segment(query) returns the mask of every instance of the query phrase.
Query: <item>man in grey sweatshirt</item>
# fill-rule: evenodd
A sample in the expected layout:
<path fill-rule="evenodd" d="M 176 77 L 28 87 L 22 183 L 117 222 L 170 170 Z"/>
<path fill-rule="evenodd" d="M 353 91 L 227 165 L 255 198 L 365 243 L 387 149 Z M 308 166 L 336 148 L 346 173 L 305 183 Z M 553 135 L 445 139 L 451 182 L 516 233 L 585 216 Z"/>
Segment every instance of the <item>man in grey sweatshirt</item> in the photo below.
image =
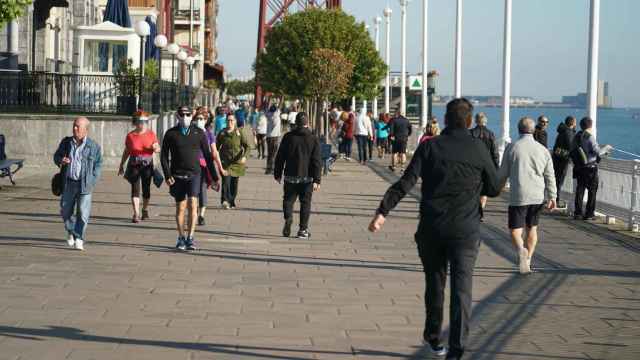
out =
<path fill-rule="evenodd" d="M 511 232 L 512 241 L 518 252 L 520 273 L 527 274 L 531 272 L 530 263 L 537 244 L 537 228 L 539 221 L 539 214 L 545 206 L 549 209 L 555 209 L 556 187 L 553 164 L 549 151 L 534 139 L 535 124 L 532 118 L 524 117 L 518 123 L 520 138 L 506 149 L 499 172 L 499 176 L 503 183 L 510 179 L 510 196 L 508 212 L 508 225 Z M 527 230 L 526 245 L 523 240 L 523 230 L 526 225 Z"/>

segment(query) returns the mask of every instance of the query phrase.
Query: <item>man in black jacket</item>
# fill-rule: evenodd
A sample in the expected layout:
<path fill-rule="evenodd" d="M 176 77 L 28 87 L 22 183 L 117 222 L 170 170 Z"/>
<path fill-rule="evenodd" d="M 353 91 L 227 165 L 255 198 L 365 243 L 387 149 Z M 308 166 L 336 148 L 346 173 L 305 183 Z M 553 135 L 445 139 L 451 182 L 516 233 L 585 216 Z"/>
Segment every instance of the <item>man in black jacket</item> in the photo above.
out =
<path fill-rule="evenodd" d="M 275 162 L 274 177 L 278 183 L 282 183 L 284 172 L 284 186 L 283 209 L 285 221 L 283 232 L 284 237 L 290 236 L 293 219 L 293 207 L 297 197 L 300 201 L 300 224 L 297 237 L 303 239 L 310 239 L 308 227 L 311 209 L 312 192 L 320 190 L 322 164 L 319 139 L 311 133 L 308 127 L 308 118 L 305 112 L 299 112 L 296 117 L 295 123 L 296 127 L 284 136 L 277 153 Z"/>
<path fill-rule="evenodd" d="M 576 118 L 572 116 L 568 116 L 563 123 L 560 124 L 557 129 L 557 134 L 558 132 L 553 150 L 552 157 L 556 181 L 557 197 L 556 202 L 560 208 L 567 205 L 560 205 L 560 199 L 561 187 L 564 182 L 567 173 L 567 169 L 570 161 L 570 157 L 569 155 L 574 137 L 575 138 Z"/>
<path fill-rule="evenodd" d="M 203 130 L 195 126 L 191 126 L 191 112 L 189 108 L 184 106 L 179 108 L 176 116 L 178 124 L 166 132 L 163 138 L 160 159 L 167 185 L 170 187 L 170 193 L 176 201 L 176 221 L 178 236 L 176 247 L 179 250 L 195 250 L 194 234 L 196 225 L 198 210 L 198 197 L 200 192 L 201 168 L 199 161 L 199 154 L 202 153 L 213 181 L 213 188 L 217 191 L 220 185 L 220 181 L 214 164 L 210 146 Z M 189 203 L 189 232 L 185 233 L 184 218 L 187 205 L 187 198 Z"/>
<path fill-rule="evenodd" d="M 488 119 L 485 113 L 481 112 L 475 115 L 476 127 L 470 130 L 472 137 L 479 139 L 483 142 L 489 151 L 492 159 L 497 169 L 499 168 L 499 156 L 496 144 L 495 137 L 494 133 L 486 127 Z M 483 210 L 486 206 L 487 198 L 486 196 L 480 196 L 481 216 L 481 221 L 483 220 L 484 214 Z"/>
<path fill-rule="evenodd" d="M 535 128 L 534 134 L 533 135 L 535 140 L 546 148 L 548 148 L 548 135 L 546 130 L 549 124 L 549 120 L 546 116 L 542 115 L 538 117 L 538 122 Z"/>
<path fill-rule="evenodd" d="M 395 171 L 396 164 L 400 165 L 402 171 L 404 169 L 404 165 L 406 161 L 406 156 L 408 140 L 412 133 L 412 127 L 410 122 L 407 118 L 403 116 L 399 109 L 397 110 L 394 117 L 389 124 L 389 136 L 392 141 L 392 156 L 390 170 Z"/>
<path fill-rule="evenodd" d="M 372 232 L 380 230 L 388 214 L 413 187 L 420 177 L 422 181 L 420 213 L 420 220 L 415 237 L 425 273 L 426 287 L 425 297 L 426 321 L 423 336 L 429 350 L 436 355 L 444 355 L 447 351 L 440 343 L 443 318 L 444 294 L 448 264 L 450 263 L 451 280 L 450 330 L 448 359 L 458 359 L 462 356 L 469 327 L 472 298 L 472 277 L 480 241 L 477 234 L 480 216 L 478 203 L 481 195 L 496 197 L 500 191 L 496 167 L 483 143 L 470 135 L 468 128 L 471 124 L 473 107 L 468 100 L 461 98 L 448 102 L 445 117 L 446 128 L 441 135 L 419 146 L 401 179 L 388 189 L 369 227 Z"/>

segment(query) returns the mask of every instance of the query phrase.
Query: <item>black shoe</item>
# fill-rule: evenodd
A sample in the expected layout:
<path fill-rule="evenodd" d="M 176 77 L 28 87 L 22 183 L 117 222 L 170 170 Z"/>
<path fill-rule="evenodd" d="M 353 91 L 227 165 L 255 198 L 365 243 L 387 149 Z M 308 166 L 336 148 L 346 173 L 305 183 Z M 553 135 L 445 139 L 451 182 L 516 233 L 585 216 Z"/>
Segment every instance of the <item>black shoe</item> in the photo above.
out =
<path fill-rule="evenodd" d="M 395 172 L 395 167 L 393 166 L 388 166 L 388 168 L 391 172 Z"/>
<path fill-rule="evenodd" d="M 597 220 L 597 217 L 595 215 L 591 215 L 589 216 L 585 216 L 584 215 L 583 220 L 588 220 L 592 221 Z"/>
<path fill-rule="evenodd" d="M 203 226 L 207 223 L 205 223 L 205 218 L 202 216 L 198 216 L 198 224 L 199 226 Z"/>
<path fill-rule="evenodd" d="M 304 230 L 299 230 L 297 234 L 297 238 L 302 239 L 310 239 L 310 234 L 308 230 L 306 229 Z"/>
<path fill-rule="evenodd" d="M 582 215 L 578 214 L 574 214 L 573 218 L 574 220 L 578 220 L 582 219 Z"/>
<path fill-rule="evenodd" d="M 148 210 L 142 210 L 142 215 L 141 220 L 145 220 L 149 219 L 149 214 Z"/>
<path fill-rule="evenodd" d="M 193 237 L 191 236 L 190 236 L 186 238 L 185 242 L 186 250 L 191 250 L 189 251 L 197 250 L 196 246 L 195 245 L 195 241 Z"/>
<path fill-rule="evenodd" d="M 291 228 L 293 220 L 291 219 L 286 219 L 285 222 L 284 226 L 282 231 L 283 237 L 289 237 L 291 234 Z"/>
<path fill-rule="evenodd" d="M 273 173 L 272 170 L 265 170 L 265 175 L 269 175 Z"/>

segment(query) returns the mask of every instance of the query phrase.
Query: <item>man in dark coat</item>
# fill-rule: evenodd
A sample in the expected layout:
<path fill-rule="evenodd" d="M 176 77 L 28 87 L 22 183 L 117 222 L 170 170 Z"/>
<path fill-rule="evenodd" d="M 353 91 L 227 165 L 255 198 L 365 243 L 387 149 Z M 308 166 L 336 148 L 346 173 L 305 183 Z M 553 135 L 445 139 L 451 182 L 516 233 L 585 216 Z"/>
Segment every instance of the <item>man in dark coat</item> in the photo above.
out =
<path fill-rule="evenodd" d="M 482 142 L 472 137 L 468 129 L 471 124 L 473 107 L 468 100 L 461 98 L 448 102 L 445 117 L 446 129 L 438 136 L 419 145 L 402 177 L 388 189 L 369 226 L 370 231 L 375 232 L 380 230 L 388 214 L 414 186 L 420 177 L 422 181 L 420 211 L 420 220 L 415 238 L 425 274 L 426 286 L 425 298 L 426 320 L 423 336 L 427 351 L 440 356 L 447 354 L 447 359 L 460 359 L 464 352 L 464 347 L 469 331 L 469 322 L 471 314 L 473 272 L 480 242 L 478 235 L 480 215 L 478 204 L 482 195 L 497 196 L 500 191 L 496 166 Z M 449 353 L 440 342 L 443 320 L 444 292 L 449 264 L 452 279 L 451 286 Z"/>
<path fill-rule="evenodd" d="M 487 128 L 488 119 L 485 113 L 481 112 L 475 115 L 476 124 L 475 128 L 471 129 L 471 136 L 480 140 L 484 143 L 487 148 L 496 167 L 496 169 L 499 168 L 499 156 L 496 143 L 495 136 L 493 132 Z M 483 221 L 484 213 L 483 211 L 486 206 L 487 200 L 487 196 L 480 196 L 481 216 L 481 221 Z"/>
<path fill-rule="evenodd" d="M 561 188 L 566 176 L 570 158 L 569 154 L 571 149 L 572 143 L 575 136 L 576 118 L 572 116 L 568 116 L 563 123 L 558 126 L 557 131 L 558 134 L 553 149 L 552 157 L 556 180 L 557 196 L 556 202 L 560 208 L 565 206 L 560 204 L 560 198 Z"/>
<path fill-rule="evenodd" d="M 538 118 L 538 122 L 535 129 L 533 136 L 535 140 L 541 144 L 546 148 L 548 148 L 548 135 L 546 130 L 549 124 L 549 120 L 546 116 L 542 115 Z"/>

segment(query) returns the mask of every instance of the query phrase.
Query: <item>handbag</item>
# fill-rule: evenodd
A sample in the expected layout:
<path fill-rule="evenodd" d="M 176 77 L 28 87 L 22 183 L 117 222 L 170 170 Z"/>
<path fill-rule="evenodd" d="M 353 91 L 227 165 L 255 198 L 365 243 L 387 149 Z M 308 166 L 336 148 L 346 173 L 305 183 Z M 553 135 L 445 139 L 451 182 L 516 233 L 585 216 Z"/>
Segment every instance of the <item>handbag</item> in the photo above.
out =
<path fill-rule="evenodd" d="M 65 172 L 66 166 L 62 166 L 59 172 L 55 174 L 54 175 L 51 180 L 51 189 L 54 196 L 61 196 L 64 191 L 65 179 Z"/>
<path fill-rule="evenodd" d="M 157 157 L 157 153 L 154 153 L 153 158 L 153 181 L 154 185 L 159 189 L 164 181 L 164 177 L 158 166 L 159 161 L 157 161 L 158 155 Z"/>

